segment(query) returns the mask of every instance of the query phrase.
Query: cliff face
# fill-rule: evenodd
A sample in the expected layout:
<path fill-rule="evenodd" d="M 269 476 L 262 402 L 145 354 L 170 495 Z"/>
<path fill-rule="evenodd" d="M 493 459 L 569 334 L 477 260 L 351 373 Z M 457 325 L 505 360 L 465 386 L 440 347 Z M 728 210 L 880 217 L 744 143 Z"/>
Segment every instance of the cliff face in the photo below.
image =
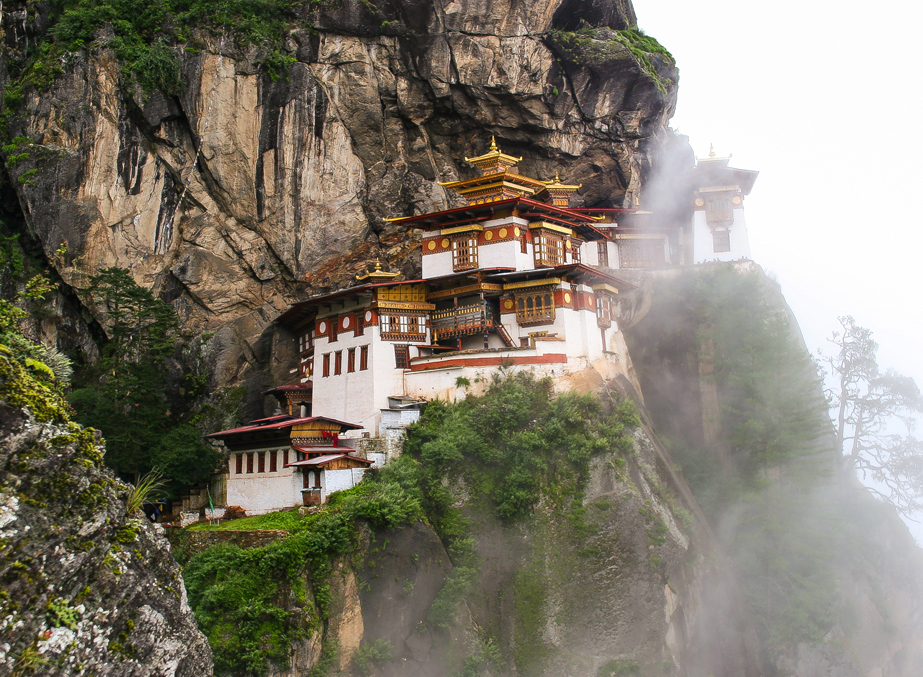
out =
<path fill-rule="evenodd" d="M 630 2 L 558 0 L 485 2 L 396 0 L 375 3 L 348 0 L 336 3 L 307 3 L 296 8 L 282 54 L 293 63 L 276 81 L 259 66 L 266 50 L 237 48 L 232 26 L 222 36 L 196 31 L 187 49 L 176 47 L 185 86 L 180 96 L 141 92 L 120 69 L 104 30 L 90 49 L 67 54 L 61 72 L 45 90 L 26 89 L 23 102 L 9 119 L 9 133 L 19 139 L 11 180 L 28 223 L 50 257 L 66 240 L 68 253 L 52 261 L 64 280 L 82 295 L 88 276 L 110 265 L 130 268 L 136 280 L 172 302 L 191 331 L 220 332 L 211 348 L 218 386 L 236 382 L 257 358 L 256 339 L 287 302 L 305 294 L 345 285 L 376 256 L 410 274 L 417 266 L 408 234 L 388 226 L 386 218 L 450 207 L 451 199 L 436 183 L 467 175 L 460 158 L 482 152 L 494 134 L 506 152 L 524 156 L 522 171 L 542 178 L 556 173 L 584 186 L 581 196 L 588 205 L 634 203 L 675 103 L 677 73 L 671 59 L 659 53 L 644 55 L 614 32 L 636 24 Z M 7 34 L 8 51 L 40 38 L 48 23 L 41 11 L 16 13 Z M 554 31 L 576 29 L 583 23 L 610 27 L 574 35 Z M 188 181 L 188 194 L 175 216 L 179 195 Z M 202 151 L 195 171 L 191 171 L 199 144 Z"/>
<path fill-rule="evenodd" d="M 61 403 L 4 353 L 0 355 L 0 580 L 0 674 L 150 676 L 200 677 L 211 673 L 212 663 L 208 642 L 198 630 L 187 603 L 183 580 L 166 539 L 142 516 L 129 513 L 125 506 L 131 489 L 102 467 L 103 450 L 93 433 L 67 421 Z"/>

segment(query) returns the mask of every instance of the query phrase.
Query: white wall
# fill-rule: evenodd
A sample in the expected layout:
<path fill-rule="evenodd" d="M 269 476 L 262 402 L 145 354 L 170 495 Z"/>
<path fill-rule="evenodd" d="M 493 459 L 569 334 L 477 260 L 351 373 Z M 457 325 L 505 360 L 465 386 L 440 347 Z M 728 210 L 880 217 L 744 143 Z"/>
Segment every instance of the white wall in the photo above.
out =
<path fill-rule="evenodd" d="M 246 455 L 243 461 L 243 473 L 236 474 L 236 452 L 230 453 L 229 466 L 230 474 L 227 481 L 227 489 L 226 506 L 242 506 L 249 515 L 257 515 L 302 505 L 301 489 L 302 485 L 302 475 L 293 468 L 283 468 L 281 450 L 289 447 L 279 447 L 268 451 L 277 454 L 277 472 L 256 472 L 258 465 L 254 456 L 254 473 L 247 473 Z M 290 450 L 290 461 L 295 460 L 294 452 Z M 267 456 L 265 468 L 269 469 L 269 460 Z"/>
<path fill-rule="evenodd" d="M 695 210 L 693 218 L 693 231 L 694 263 L 700 263 L 714 261 L 734 261 L 742 258 L 750 259 L 750 252 L 747 229 L 742 204 L 732 208 L 733 220 L 730 224 L 719 224 L 716 229 L 730 228 L 730 251 L 715 253 L 712 234 L 713 228 L 706 223 L 706 210 Z"/>

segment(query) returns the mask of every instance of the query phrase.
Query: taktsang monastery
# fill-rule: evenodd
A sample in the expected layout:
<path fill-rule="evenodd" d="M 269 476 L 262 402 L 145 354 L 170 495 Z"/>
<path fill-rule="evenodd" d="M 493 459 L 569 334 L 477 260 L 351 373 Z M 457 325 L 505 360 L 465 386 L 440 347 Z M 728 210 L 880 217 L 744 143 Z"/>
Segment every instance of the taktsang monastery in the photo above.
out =
<path fill-rule="evenodd" d="M 466 200 L 466 207 L 392 220 L 397 224 L 423 231 L 421 279 L 396 281 L 397 274 L 376 269 L 359 276 L 357 286 L 296 303 L 277 320 L 295 333 L 299 351 L 294 382 L 272 389 L 284 413 L 208 436 L 224 443 L 231 453 L 221 483 L 226 504 L 241 506 L 250 514 L 324 502 L 331 492 L 355 486 L 369 466 L 382 466 L 399 447 L 403 428 L 418 418 L 421 403 L 436 397 L 451 400 L 465 392 L 461 384 L 477 383 L 499 368 L 528 369 L 566 385 L 569 379 L 610 379 L 621 373 L 628 376 L 627 357 L 617 325 L 619 295 L 634 287 L 619 277 L 619 270 L 676 266 L 688 262 L 750 258 L 741 199 L 751 190 L 757 172 L 728 168 L 728 158 L 701 158 L 692 174 L 693 217 L 691 227 L 651 228 L 640 210 L 571 208 L 571 196 L 582 186 L 535 179 L 516 173 L 519 158 L 503 153 L 492 140 L 489 152 L 466 161 L 480 171 L 478 177 L 442 184 Z"/>

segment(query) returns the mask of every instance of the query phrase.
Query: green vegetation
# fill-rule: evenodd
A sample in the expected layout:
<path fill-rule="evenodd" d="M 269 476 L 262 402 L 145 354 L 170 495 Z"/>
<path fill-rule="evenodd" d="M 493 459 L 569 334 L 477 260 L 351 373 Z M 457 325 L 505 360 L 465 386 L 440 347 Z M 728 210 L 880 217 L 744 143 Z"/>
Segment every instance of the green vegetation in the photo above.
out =
<path fill-rule="evenodd" d="M 41 19 L 46 35 L 29 45 L 27 52 L 11 54 L 10 65 L 16 79 L 7 89 L 4 102 L 7 109 L 15 109 L 21 103 L 23 90 L 28 87 L 46 89 L 62 71 L 62 65 L 74 54 L 100 47 L 112 48 L 126 80 L 133 80 L 146 91 L 160 90 L 169 95 L 179 95 L 184 85 L 177 52 L 184 44 L 192 51 L 198 45 L 193 30 L 198 29 L 228 34 L 227 47 L 240 49 L 255 44 L 264 55 L 260 61 L 273 80 L 285 73 L 293 58 L 280 50 L 292 27 L 310 27 L 299 19 L 299 10 L 323 0 L 224 0 L 220 2 L 200 0 L 55 0 L 37 12 L 36 19 Z"/>
<path fill-rule="evenodd" d="M 470 495 L 479 497 L 474 509 L 510 524 L 529 515 L 540 499 L 564 518 L 586 519 L 581 494 L 588 475 L 590 458 L 595 454 L 626 451 L 630 443 L 622 435 L 625 427 L 639 424 L 630 402 L 606 409 L 595 397 L 568 393 L 553 397 L 549 379 L 539 380 L 528 374 L 500 374 L 490 384 L 486 393 L 451 405 L 438 401 L 428 405 L 419 423 L 411 428 L 404 455 L 380 471 L 370 471 L 363 482 L 351 490 L 332 494 L 322 510 L 301 518 L 295 511 L 238 520 L 221 528 L 284 528 L 292 533 L 285 539 L 263 547 L 243 550 L 233 546 L 215 546 L 192 558 L 183 570 L 190 601 L 200 626 L 213 647 L 218 675 L 244 675 L 286 662 L 292 641 L 320 629 L 329 612 L 334 560 L 357 556 L 366 530 L 384 531 L 424 519 L 431 524 L 446 546 L 454 565 L 429 611 L 426 625 L 434 629 L 447 628 L 455 617 L 459 604 L 480 570 L 469 521 L 451 488 L 461 482 L 471 488 Z M 517 629 L 517 644 L 529 647 L 515 658 L 527 667 L 541 660 L 539 629 L 544 598 L 538 574 L 516 579 L 516 604 L 527 622 Z M 496 644 L 485 639 L 480 649 L 466 659 L 463 675 L 474 674 L 478 667 L 501 662 Z M 387 659 L 384 646 L 370 643 L 357 658 L 366 667 Z"/>
<path fill-rule="evenodd" d="M 654 340 L 645 348 L 658 365 L 702 364 L 701 370 L 687 375 L 690 380 L 714 387 L 719 408 L 714 416 L 717 443 L 695 442 L 691 431 L 673 428 L 671 449 L 704 510 L 716 525 L 728 518 L 726 528 L 718 529 L 744 587 L 743 591 L 763 639 L 773 647 L 820 640 L 843 614 L 843 602 L 836 588 L 833 568 L 844 531 L 829 502 L 818 502 L 813 494 L 825 476 L 823 436 L 831 431 L 816 367 L 796 337 L 784 308 L 768 297 L 768 284 L 758 271 L 740 272 L 731 264 L 687 272 L 658 287 L 645 336 Z M 652 542 L 661 535 L 654 524 L 648 534 Z M 661 427 L 669 437 L 670 421 L 663 418 Z"/>
<path fill-rule="evenodd" d="M 374 668 L 388 662 L 392 657 L 392 648 L 390 643 L 382 639 L 362 643 L 355 652 L 353 656 L 353 663 L 362 675 L 369 676 L 374 673 Z"/>
<path fill-rule="evenodd" d="M 627 52 L 631 54 L 645 73 L 649 76 L 661 93 L 666 93 L 668 84 L 672 84 L 672 80 L 660 78 L 656 61 L 663 58 L 672 66 L 675 62 L 670 52 L 656 40 L 637 28 L 618 30 L 586 25 L 575 31 L 552 30 L 548 35 L 552 43 L 576 63 L 582 66 L 600 66 L 611 60 L 618 60 Z"/>
<path fill-rule="evenodd" d="M 83 384 L 67 396 L 79 423 L 102 431 L 107 445 L 106 463 L 124 477 L 138 483 L 141 477 L 157 468 L 169 493 L 175 496 L 191 486 L 206 482 L 220 459 L 220 453 L 202 440 L 202 432 L 190 422 L 199 413 L 194 403 L 205 387 L 204 380 L 189 388 L 197 373 L 183 369 L 175 354 L 175 345 L 180 338 L 176 315 L 172 308 L 135 283 L 125 269 L 109 268 L 90 278 L 95 300 L 108 319 L 109 341 L 103 346 L 100 362 L 83 373 Z"/>
<path fill-rule="evenodd" d="M 360 543 L 360 523 L 379 530 L 392 529 L 423 517 L 418 488 L 402 484 L 407 465 L 416 463 L 411 458 L 404 458 L 349 491 L 332 494 L 323 511 L 302 518 L 292 529 L 292 536 L 261 548 L 243 550 L 234 546 L 216 546 L 194 557 L 184 569 L 184 579 L 199 626 L 209 639 L 214 652 L 216 674 L 242 675 L 265 670 L 270 663 L 282 665 L 287 661 L 292 642 L 319 628 L 329 613 L 333 559 L 356 551 Z"/>

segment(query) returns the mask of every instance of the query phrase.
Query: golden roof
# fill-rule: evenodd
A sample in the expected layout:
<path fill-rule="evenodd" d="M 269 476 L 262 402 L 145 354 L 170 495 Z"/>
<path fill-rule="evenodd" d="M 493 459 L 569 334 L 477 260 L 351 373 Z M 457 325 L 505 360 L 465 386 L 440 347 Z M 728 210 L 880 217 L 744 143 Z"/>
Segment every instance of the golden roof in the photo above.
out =
<path fill-rule="evenodd" d="M 483 155 L 472 158 L 464 158 L 468 163 L 483 170 L 486 169 L 500 167 L 510 167 L 514 166 L 524 158 L 517 157 L 503 153 L 497 146 L 494 135 L 492 136 L 489 151 Z"/>
<path fill-rule="evenodd" d="M 379 279 L 391 279 L 399 275 L 399 272 L 386 272 L 381 270 L 381 265 L 379 259 L 376 259 L 375 271 L 368 271 L 364 274 L 356 275 L 356 280 L 365 280 L 370 278 L 374 280 Z"/>
<path fill-rule="evenodd" d="M 559 174 L 556 172 L 555 178 L 550 181 L 541 181 L 547 189 L 551 190 L 555 189 L 560 190 L 568 190 L 575 191 L 583 186 L 582 184 L 574 185 L 568 185 L 560 183 Z"/>

